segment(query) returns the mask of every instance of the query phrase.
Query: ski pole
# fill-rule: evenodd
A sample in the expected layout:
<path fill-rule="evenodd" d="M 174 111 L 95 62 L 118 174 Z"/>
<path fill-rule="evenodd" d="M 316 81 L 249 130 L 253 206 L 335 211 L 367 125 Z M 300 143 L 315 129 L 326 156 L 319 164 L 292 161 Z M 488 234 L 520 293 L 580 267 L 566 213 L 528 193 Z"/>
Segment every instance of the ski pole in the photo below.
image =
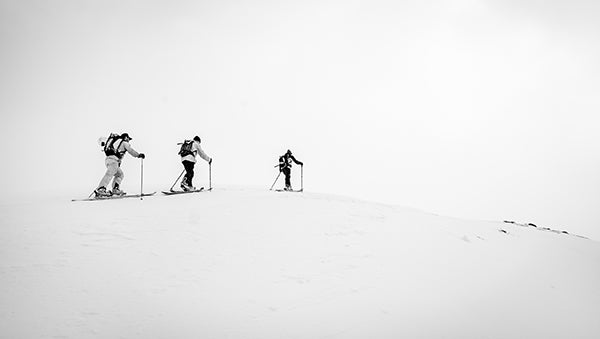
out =
<path fill-rule="evenodd" d="M 281 170 L 278 175 L 270 189 L 271 190 L 272 190 L 277 181 L 281 174 Z"/>
<path fill-rule="evenodd" d="M 211 166 L 212 161 L 210 162 L 209 163 L 209 191 L 212 190 L 211 176 L 211 172 L 212 164 Z"/>
<path fill-rule="evenodd" d="M 301 165 L 301 191 L 303 191 L 303 165 Z"/>
<path fill-rule="evenodd" d="M 141 181 L 140 196 L 140 200 L 143 200 L 143 162 L 144 158 L 141 158 Z"/>
<path fill-rule="evenodd" d="M 173 188 L 179 180 L 184 173 L 185 172 L 185 168 L 177 178 L 176 180 L 173 184 L 170 189 L 170 191 L 173 191 Z"/>

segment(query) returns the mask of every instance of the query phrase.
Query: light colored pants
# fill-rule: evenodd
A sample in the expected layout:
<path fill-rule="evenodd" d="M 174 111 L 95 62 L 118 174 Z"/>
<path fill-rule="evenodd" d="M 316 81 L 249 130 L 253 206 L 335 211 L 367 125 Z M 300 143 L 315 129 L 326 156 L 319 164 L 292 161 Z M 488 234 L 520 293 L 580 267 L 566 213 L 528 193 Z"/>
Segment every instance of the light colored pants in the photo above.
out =
<path fill-rule="evenodd" d="M 107 157 L 105 161 L 105 164 L 107 168 L 106 172 L 104 176 L 101 180 L 98 187 L 105 187 L 107 190 L 110 189 L 108 186 L 112 179 L 114 178 L 113 183 L 113 188 L 115 184 L 121 185 L 120 184 L 124 177 L 124 174 L 119 165 L 119 161 L 113 158 Z"/>

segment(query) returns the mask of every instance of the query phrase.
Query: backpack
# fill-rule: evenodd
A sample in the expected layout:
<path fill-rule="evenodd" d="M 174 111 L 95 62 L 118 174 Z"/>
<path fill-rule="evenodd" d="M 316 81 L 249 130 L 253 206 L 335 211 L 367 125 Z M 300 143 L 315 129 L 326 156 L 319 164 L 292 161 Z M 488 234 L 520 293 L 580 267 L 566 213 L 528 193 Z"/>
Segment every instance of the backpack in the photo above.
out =
<path fill-rule="evenodd" d="M 291 167 L 291 159 L 285 155 L 281 155 L 279 159 L 279 166 L 280 170 Z"/>
<path fill-rule="evenodd" d="M 115 147 L 115 142 L 120 139 L 122 143 L 122 140 L 119 134 L 111 133 L 103 145 L 103 150 L 106 156 L 110 156 L 112 155 L 116 156 L 120 158 L 122 156 L 117 150 Z"/>
<path fill-rule="evenodd" d="M 180 156 L 184 157 L 188 155 L 192 155 L 194 154 L 192 150 L 193 145 L 193 141 L 191 140 L 185 140 L 181 145 L 181 147 L 178 153 Z"/>

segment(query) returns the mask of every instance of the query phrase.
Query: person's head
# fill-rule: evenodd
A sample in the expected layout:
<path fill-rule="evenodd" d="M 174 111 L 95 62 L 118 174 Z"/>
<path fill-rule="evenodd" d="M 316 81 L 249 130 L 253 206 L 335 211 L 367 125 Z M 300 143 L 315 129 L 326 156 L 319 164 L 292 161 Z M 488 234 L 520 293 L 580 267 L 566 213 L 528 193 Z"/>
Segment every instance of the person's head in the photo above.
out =
<path fill-rule="evenodd" d="M 123 140 L 128 142 L 129 141 L 132 139 L 129 135 L 128 133 L 125 133 L 121 134 L 121 139 L 123 139 Z"/>
<path fill-rule="evenodd" d="M 292 154 L 291 150 L 288 149 L 286 153 L 286 155 L 289 155 L 287 156 L 291 155 L 292 155 Z"/>
<path fill-rule="evenodd" d="M 195 141 L 199 143 L 201 142 L 201 140 L 199 136 L 196 136 L 192 139 Z"/>

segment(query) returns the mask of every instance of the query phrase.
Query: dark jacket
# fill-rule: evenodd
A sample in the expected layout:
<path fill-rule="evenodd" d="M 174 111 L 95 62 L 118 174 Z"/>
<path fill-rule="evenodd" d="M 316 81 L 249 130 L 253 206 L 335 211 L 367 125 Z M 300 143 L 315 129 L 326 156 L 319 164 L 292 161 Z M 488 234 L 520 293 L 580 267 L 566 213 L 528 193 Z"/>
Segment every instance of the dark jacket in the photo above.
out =
<path fill-rule="evenodd" d="M 279 170 L 281 171 L 286 168 L 291 168 L 292 164 L 292 161 L 298 165 L 303 165 L 303 163 L 302 162 L 297 160 L 293 155 L 287 153 L 279 157 Z"/>

